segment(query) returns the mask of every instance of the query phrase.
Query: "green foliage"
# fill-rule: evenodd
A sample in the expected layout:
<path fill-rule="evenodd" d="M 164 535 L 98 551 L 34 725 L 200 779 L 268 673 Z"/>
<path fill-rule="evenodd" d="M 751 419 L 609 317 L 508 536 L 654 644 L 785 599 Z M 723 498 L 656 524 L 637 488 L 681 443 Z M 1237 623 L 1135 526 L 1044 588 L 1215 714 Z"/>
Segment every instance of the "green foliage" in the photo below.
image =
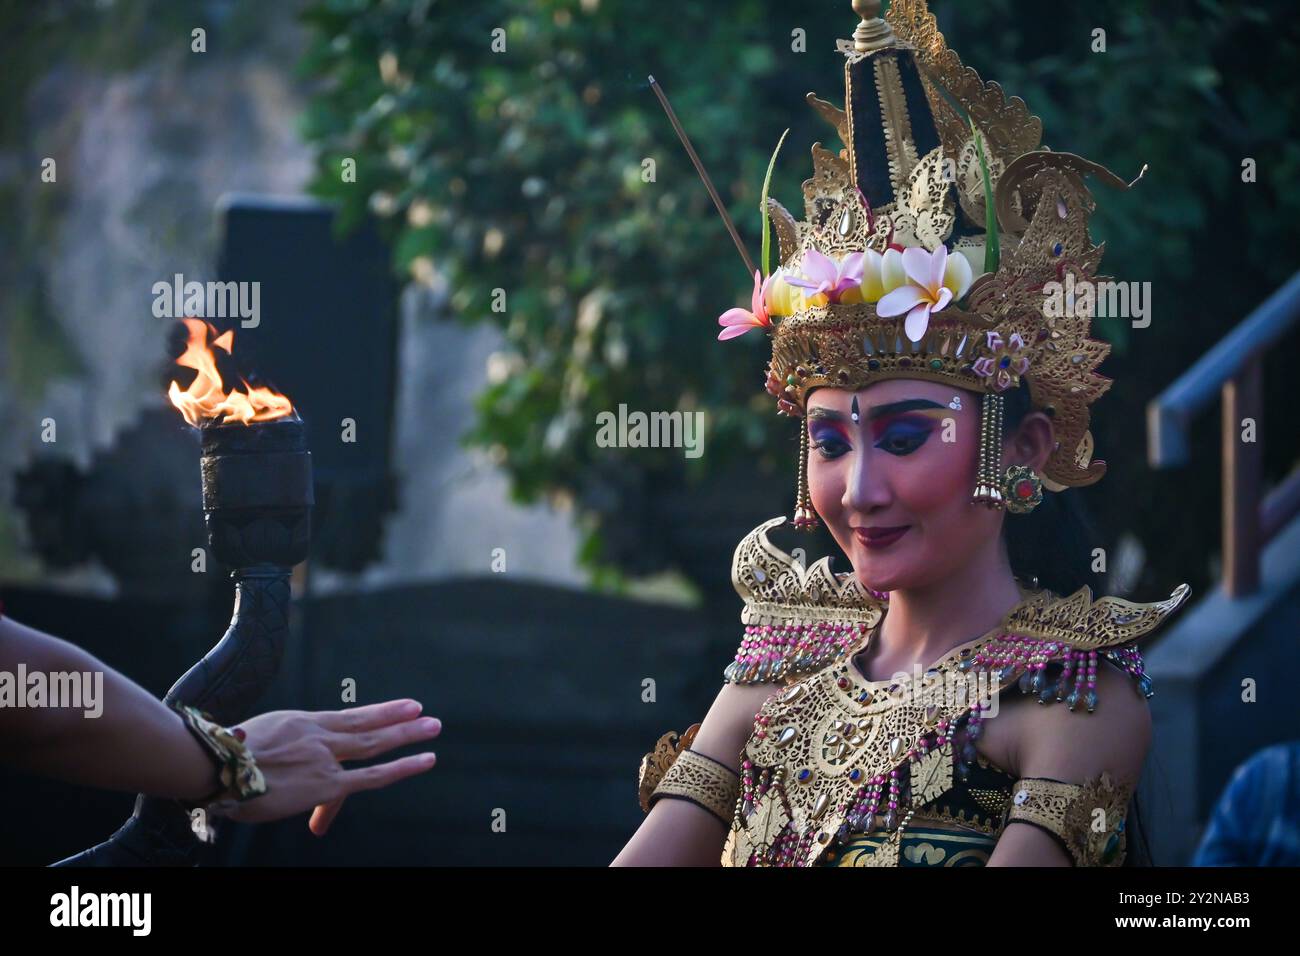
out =
<path fill-rule="evenodd" d="M 986 235 L 986 252 L 984 266 L 984 272 L 995 273 L 999 267 L 1000 257 L 1000 235 L 997 220 L 996 208 L 990 173 L 984 148 L 984 138 L 971 119 L 970 124 L 976 147 L 982 177 L 986 215 L 985 229 Z"/>
<path fill-rule="evenodd" d="M 772 270 L 770 261 L 771 249 L 771 221 L 768 211 L 768 201 L 772 174 L 781 148 L 789 132 L 788 127 L 783 133 L 773 152 L 767 168 L 760 198 L 759 210 L 762 226 L 762 236 L 761 269 L 764 277 L 771 275 Z"/>
<path fill-rule="evenodd" d="M 305 118 L 304 133 L 320 147 L 316 193 L 340 202 L 350 223 L 372 210 L 393 210 L 384 223 L 394 243 L 396 269 L 421 275 L 432 264 L 448 279 L 454 312 L 465 321 L 490 321 L 500 327 L 521 371 L 483 391 L 467 441 L 497 449 L 520 501 L 555 491 L 575 492 L 582 507 L 618 510 L 628 471 L 652 475 L 654 481 L 688 481 L 738 455 L 763 459 L 785 485 L 793 479 L 788 461 L 771 456 L 777 434 L 787 434 L 762 389 L 765 341 L 759 334 L 719 344 L 717 315 L 748 300 L 753 283 L 646 78 L 659 79 L 751 250 L 760 244 L 757 206 L 767 157 L 755 144 L 774 141 L 792 117 L 799 121 L 791 135 L 807 144 L 836 136 L 800 100 L 814 76 L 825 90 L 839 83 L 833 58 L 790 53 L 790 30 L 807 22 L 772 16 L 769 2 L 664 7 L 626 2 L 545 2 L 520 8 L 494 0 L 473 5 L 359 1 L 314 3 L 304 15 L 315 37 L 301 68 L 323 86 Z M 708 455 L 687 461 L 679 449 L 603 449 L 594 445 L 595 415 L 623 403 L 633 410 L 705 410 Z M 795 206 L 808 160 L 774 172 L 774 193 Z M 357 160 L 357 183 L 344 182 L 339 173 L 344 157 Z M 617 487 L 610 498 L 587 486 L 600 474 Z M 493 53 L 493 29 L 504 28 L 506 51 Z M 505 290 L 507 309 L 491 311 L 494 289 Z M 825 31 L 819 46 L 832 47 L 833 32 Z"/>

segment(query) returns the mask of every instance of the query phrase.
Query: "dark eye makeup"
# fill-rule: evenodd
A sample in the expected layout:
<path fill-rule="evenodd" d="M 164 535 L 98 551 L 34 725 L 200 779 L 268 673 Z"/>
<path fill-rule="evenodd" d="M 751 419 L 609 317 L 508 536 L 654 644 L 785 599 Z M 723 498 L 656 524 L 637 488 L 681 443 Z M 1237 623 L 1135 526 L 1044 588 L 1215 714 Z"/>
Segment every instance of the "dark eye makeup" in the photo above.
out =
<path fill-rule="evenodd" d="M 896 416 L 871 423 L 875 447 L 894 455 L 903 456 L 913 453 L 925 444 L 938 423 L 935 419 L 926 416 L 913 414 Z"/>
<path fill-rule="evenodd" d="M 823 459 L 831 460 L 839 457 L 852 448 L 843 429 L 829 421 L 814 421 L 810 423 L 809 434 L 812 440 L 810 447 L 818 451 Z"/>
<path fill-rule="evenodd" d="M 939 423 L 945 411 L 933 403 L 916 401 L 896 404 L 882 409 L 886 414 L 869 416 L 871 438 L 875 447 L 895 456 L 909 455 L 923 446 Z M 830 460 L 840 457 L 852 448 L 849 432 L 841 414 L 818 408 L 810 412 L 808 429 L 811 440 L 810 447 L 818 451 L 823 459 Z"/>

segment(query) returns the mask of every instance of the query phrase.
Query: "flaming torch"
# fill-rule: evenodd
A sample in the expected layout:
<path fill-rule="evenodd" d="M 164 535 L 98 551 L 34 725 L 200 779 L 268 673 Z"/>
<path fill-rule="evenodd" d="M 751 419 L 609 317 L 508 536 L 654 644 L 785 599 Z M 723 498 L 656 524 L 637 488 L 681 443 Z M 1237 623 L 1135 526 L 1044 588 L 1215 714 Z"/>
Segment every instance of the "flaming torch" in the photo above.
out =
<path fill-rule="evenodd" d="M 168 396 L 187 422 L 200 430 L 202 499 L 210 552 L 231 569 L 236 588 L 233 617 L 223 638 L 169 690 L 165 703 L 183 702 L 209 713 L 226 727 L 252 716 L 252 708 L 278 670 L 288 632 L 291 568 L 308 557 L 311 512 L 314 503 L 311 464 L 304 427 L 288 398 L 264 386 L 225 389 L 213 348 L 232 353 L 234 331 L 219 335 L 207 322 L 187 317 L 188 345 L 176 364 L 196 371 L 187 389 L 172 381 Z M 194 865 L 202 838 L 211 831 L 211 822 L 188 812 L 178 802 L 139 795 L 132 818 L 106 842 L 58 864 L 79 866 Z"/>

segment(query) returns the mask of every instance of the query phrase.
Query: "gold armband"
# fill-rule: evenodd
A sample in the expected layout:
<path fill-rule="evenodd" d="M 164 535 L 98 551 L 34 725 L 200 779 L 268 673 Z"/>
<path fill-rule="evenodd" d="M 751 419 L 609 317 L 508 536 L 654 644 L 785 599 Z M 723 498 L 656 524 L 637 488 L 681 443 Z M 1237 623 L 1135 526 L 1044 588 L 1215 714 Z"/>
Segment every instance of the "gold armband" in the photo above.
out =
<path fill-rule="evenodd" d="M 662 736 L 653 751 L 645 755 L 641 763 L 639 787 L 642 810 L 648 812 L 656 800 L 664 797 L 687 800 L 715 815 L 725 823 L 731 823 L 739 790 L 739 776 L 724 764 L 688 749 L 699 728 L 697 723 L 681 736 L 671 732 Z"/>
<path fill-rule="evenodd" d="M 1062 845 L 1076 866 L 1120 866 L 1124 861 L 1126 850 L 1126 813 L 1133 790 L 1131 785 L 1117 786 L 1105 772 L 1081 786 L 1045 778 L 1023 778 L 1014 784 L 1005 823 L 1022 822 L 1037 826 L 1050 834 Z"/>
<path fill-rule="evenodd" d="M 671 731 L 661 736 L 654 749 L 643 757 L 640 765 L 638 778 L 640 804 L 643 811 L 649 813 L 651 797 L 655 789 L 681 753 L 689 747 L 700 727 L 698 723 L 691 726 L 685 733 L 680 735 Z"/>
<path fill-rule="evenodd" d="M 203 800 L 203 804 L 210 803 L 224 797 L 242 801 L 264 794 L 268 789 L 264 778 L 251 753 L 243 741 L 242 731 L 232 731 L 212 721 L 208 715 L 191 706 L 175 703 L 171 705 L 181 717 L 185 725 L 210 755 L 218 766 L 221 789 Z"/>

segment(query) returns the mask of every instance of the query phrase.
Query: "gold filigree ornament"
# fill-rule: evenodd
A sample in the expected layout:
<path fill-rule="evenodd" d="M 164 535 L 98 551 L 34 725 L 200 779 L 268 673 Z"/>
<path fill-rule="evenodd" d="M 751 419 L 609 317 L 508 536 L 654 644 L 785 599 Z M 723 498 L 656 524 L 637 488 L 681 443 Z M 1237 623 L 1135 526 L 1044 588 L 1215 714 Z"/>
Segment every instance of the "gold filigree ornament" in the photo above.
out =
<path fill-rule="evenodd" d="M 650 799 L 655 789 L 683 751 L 688 749 L 700 727 L 698 723 L 691 726 L 685 733 L 681 734 L 671 731 L 660 737 L 653 750 L 644 755 L 638 769 L 638 789 L 640 805 L 643 811 L 648 813 L 650 809 Z"/>
<path fill-rule="evenodd" d="M 1007 822 L 1026 822 L 1045 830 L 1060 842 L 1076 866 L 1118 866 L 1123 864 L 1126 850 L 1126 813 L 1134 788 L 1130 785 L 1119 786 L 1105 772 L 1081 785 L 1043 778 L 1022 778 L 1012 787 L 1012 801 L 1007 810 Z"/>
<path fill-rule="evenodd" d="M 997 83 L 985 82 L 949 49 L 924 0 L 894 0 L 884 18 L 874 0 L 856 0 L 861 21 L 851 40 L 838 41 L 845 58 L 845 108 L 808 94 L 808 102 L 845 141 L 839 155 L 818 143 L 812 146 L 813 176 L 803 184 L 804 220 L 799 222 L 778 200 L 768 197 L 767 211 L 777 237 L 782 278 L 797 284 L 814 276 L 808 264 L 817 253 L 843 264 L 856 255 L 864 258 L 860 285 L 794 296 L 769 307 L 765 323 L 773 345 L 765 379 L 781 414 L 802 418 L 810 391 L 822 386 L 854 391 L 890 378 L 916 378 L 997 396 L 1025 383 L 1032 408 L 1052 418 L 1057 443 L 1041 473 L 1048 492 L 1092 484 L 1105 475 L 1105 462 L 1094 459 L 1089 407 L 1111 384 L 1097 369 L 1111 347 L 1091 337 L 1092 297 L 1071 291 L 1110 280 L 1097 274 L 1104 247 L 1090 240 L 1088 225 L 1095 206 L 1086 178 L 1123 190 L 1133 185 L 1093 162 L 1041 146 L 1042 124 L 1018 97 L 1008 97 Z M 972 280 L 934 307 L 920 337 L 905 335 L 905 315 L 879 315 L 880 300 L 909 280 L 888 254 L 915 250 L 939 254 L 965 258 Z M 799 527 L 815 526 L 805 481 L 800 483 Z M 1001 498 L 985 495 L 975 499 L 1000 507 Z"/>
<path fill-rule="evenodd" d="M 739 779 L 736 772 L 719 761 L 689 749 L 684 749 L 664 774 L 647 802 L 652 806 L 656 800 L 666 797 L 688 801 L 714 815 L 725 825 L 732 817 L 736 806 Z"/>
<path fill-rule="evenodd" d="M 885 598 L 864 588 L 853 573 L 838 575 L 830 570 L 830 556 L 824 557 L 807 568 L 770 542 L 766 532 L 785 523 L 785 517 L 776 517 L 759 526 L 742 540 L 733 554 L 732 583 L 744 601 L 741 618 L 746 633 L 734 659 L 723 675 L 731 683 L 755 683 L 786 680 L 814 671 L 843 657 L 884 616 Z"/>
<path fill-rule="evenodd" d="M 919 808 L 935 800 L 952 787 L 953 781 L 953 757 L 951 744 L 945 745 L 928 753 L 913 766 L 911 773 L 911 800 L 913 808 Z"/>

